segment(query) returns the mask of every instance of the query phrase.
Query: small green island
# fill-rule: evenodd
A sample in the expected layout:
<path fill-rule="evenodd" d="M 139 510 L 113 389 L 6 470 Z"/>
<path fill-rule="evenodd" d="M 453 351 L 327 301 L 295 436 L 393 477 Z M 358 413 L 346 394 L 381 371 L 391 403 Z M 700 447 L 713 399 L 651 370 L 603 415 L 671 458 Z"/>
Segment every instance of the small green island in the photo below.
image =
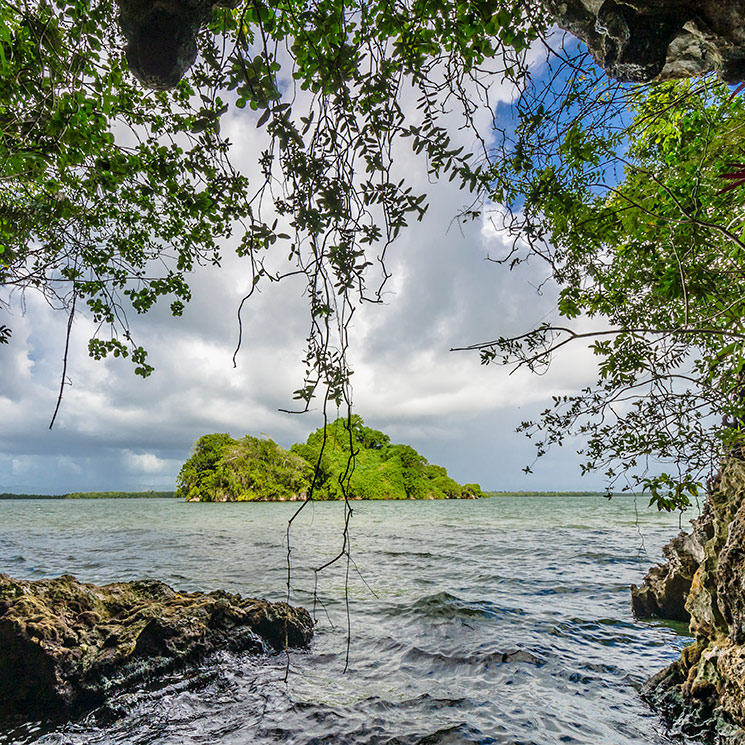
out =
<path fill-rule="evenodd" d="M 411 446 L 391 443 L 389 435 L 365 426 L 361 417 L 354 415 L 350 419 L 342 418 L 310 434 L 306 442 L 293 445 L 288 451 L 270 439 L 251 436 L 235 439 L 224 433 L 206 434 L 198 440 L 178 476 L 176 496 L 190 501 L 211 502 L 256 501 L 303 501 L 312 493 L 313 499 L 330 500 L 348 499 L 389 500 L 422 499 L 474 499 L 485 496 L 479 485 L 473 483 L 461 485 L 449 477 L 444 467 L 431 464 Z M 353 447 L 355 458 L 350 459 Z"/>

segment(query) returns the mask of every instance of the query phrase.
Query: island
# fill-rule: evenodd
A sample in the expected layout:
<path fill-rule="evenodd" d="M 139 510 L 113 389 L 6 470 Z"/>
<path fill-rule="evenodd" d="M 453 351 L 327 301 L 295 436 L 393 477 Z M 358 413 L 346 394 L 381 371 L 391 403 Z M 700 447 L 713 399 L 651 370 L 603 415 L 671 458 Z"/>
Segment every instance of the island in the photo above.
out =
<path fill-rule="evenodd" d="M 305 443 L 295 444 L 288 451 L 269 438 L 248 435 L 237 440 L 225 433 L 206 434 L 198 440 L 178 476 L 176 496 L 194 502 L 279 501 L 358 499 L 382 500 L 427 499 L 476 499 L 485 495 L 476 483 L 461 485 L 449 477 L 444 467 L 431 464 L 411 446 L 391 443 L 389 436 L 366 426 L 359 415 L 341 418 L 310 434 Z"/>

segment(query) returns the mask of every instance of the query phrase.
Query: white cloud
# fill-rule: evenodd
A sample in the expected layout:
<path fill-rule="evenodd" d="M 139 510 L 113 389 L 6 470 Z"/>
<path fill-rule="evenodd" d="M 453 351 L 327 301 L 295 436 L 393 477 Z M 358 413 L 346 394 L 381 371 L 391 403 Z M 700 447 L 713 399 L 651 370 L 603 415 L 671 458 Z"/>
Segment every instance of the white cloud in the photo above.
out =
<path fill-rule="evenodd" d="M 137 453 L 124 449 L 123 454 L 128 468 L 135 474 L 172 474 L 174 467 L 179 468 L 181 463 L 170 459 L 163 459 L 151 452 Z"/>
<path fill-rule="evenodd" d="M 63 472 L 67 472 L 77 476 L 81 475 L 83 472 L 81 465 L 69 456 L 57 456 L 56 461 L 57 467 Z"/>
<path fill-rule="evenodd" d="M 13 476 L 22 476 L 30 472 L 33 466 L 32 459 L 28 457 L 16 457 L 11 460 L 11 472 Z"/>
<path fill-rule="evenodd" d="M 87 341 L 94 328 L 84 318 L 74 324 L 68 370 L 69 382 L 55 429 L 48 431 L 60 380 L 66 318 L 29 294 L 24 315 L 14 306 L 12 343 L 0 349 L 0 491 L 59 491 L 170 488 L 193 442 L 205 432 L 266 433 L 285 446 L 303 439 L 321 423 L 317 413 L 301 417 L 279 413 L 278 408 L 293 408 L 292 392 L 302 384 L 302 358 L 308 323 L 303 283 L 295 278 L 269 285 L 249 301 L 244 317 L 244 335 L 236 369 L 231 360 L 237 337 L 236 309 L 251 280 L 247 263 L 225 250 L 223 269 L 202 268 L 192 276 L 193 298 L 182 319 L 171 319 L 165 307 L 130 319 L 135 340 L 147 348 L 157 371 L 145 381 L 133 376 L 130 363 L 114 359 L 97 362 L 87 357 Z M 480 481 L 485 487 L 514 488 L 521 482 L 520 468 L 532 459 L 532 447 L 512 432 L 521 419 L 536 413 L 552 393 L 571 391 L 594 377 L 591 355 L 578 351 L 557 360 L 551 375 L 542 378 L 479 365 L 478 354 L 449 352 L 449 348 L 527 330 L 547 316 L 556 299 L 549 286 L 539 295 L 535 289 L 546 277 L 545 269 L 533 263 L 511 272 L 484 259 L 504 246 L 504 236 L 484 221 L 453 225 L 455 213 L 468 199 L 451 183 L 430 184 L 422 160 L 401 145 L 393 157 L 414 188 L 427 192 L 431 206 L 424 220 L 411 226 L 391 248 L 388 265 L 393 274 L 381 305 L 362 305 L 355 315 L 350 353 L 356 407 L 370 425 L 387 430 L 396 441 L 410 441 L 433 462 L 442 462 L 460 481 Z M 226 127 L 247 170 L 256 172 L 256 155 L 261 146 L 251 125 L 235 115 Z M 570 450 L 550 461 L 551 467 L 524 488 L 577 484 L 576 460 Z M 510 101 L 509 87 L 496 83 L 492 100 Z M 473 146 L 472 136 L 462 133 L 466 146 Z"/>

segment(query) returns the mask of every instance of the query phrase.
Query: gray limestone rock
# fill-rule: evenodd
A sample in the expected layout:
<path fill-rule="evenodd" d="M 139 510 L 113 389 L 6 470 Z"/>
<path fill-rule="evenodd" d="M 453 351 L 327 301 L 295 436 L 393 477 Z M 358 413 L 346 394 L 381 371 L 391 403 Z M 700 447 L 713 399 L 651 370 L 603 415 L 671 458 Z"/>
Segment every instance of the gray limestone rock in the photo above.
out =
<path fill-rule="evenodd" d="M 655 617 L 671 620 L 687 622 L 690 617 L 685 605 L 694 575 L 704 557 L 704 550 L 695 533 L 691 534 L 682 531 L 663 548 L 663 553 L 668 562 L 663 565 L 651 568 L 640 587 L 632 586 L 632 609 L 635 616 L 640 618 Z"/>
<path fill-rule="evenodd" d="M 745 79 L 745 0 L 547 0 L 547 4 L 558 25 L 585 42 L 597 62 L 610 76 L 623 81 L 640 82 L 697 76 L 714 71 L 727 82 L 738 82 Z"/>
<path fill-rule="evenodd" d="M 694 529 L 703 548 L 703 557 L 693 576 L 686 604 L 690 619 L 689 627 L 696 640 L 694 644 L 684 649 L 679 660 L 649 681 L 643 695 L 667 720 L 673 731 L 707 744 L 732 745 L 745 743 L 745 462 L 731 456 L 707 494 L 705 508 Z"/>

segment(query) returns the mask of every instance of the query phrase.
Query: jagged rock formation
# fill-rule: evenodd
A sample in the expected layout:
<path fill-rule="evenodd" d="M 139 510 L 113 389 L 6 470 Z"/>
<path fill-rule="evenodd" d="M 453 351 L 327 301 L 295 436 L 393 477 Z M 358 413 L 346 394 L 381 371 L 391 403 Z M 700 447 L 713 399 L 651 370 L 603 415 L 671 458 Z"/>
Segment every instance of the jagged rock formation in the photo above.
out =
<path fill-rule="evenodd" d="M 741 0 L 547 0 L 547 4 L 559 25 L 586 43 L 596 61 L 610 76 L 624 81 L 639 82 L 696 76 L 715 71 L 727 82 L 738 82 L 745 79 L 745 2 Z"/>
<path fill-rule="evenodd" d="M 689 622 L 690 616 L 685 605 L 694 575 L 704 557 L 704 550 L 699 531 L 695 530 L 691 535 L 683 531 L 662 549 L 667 562 L 663 565 L 659 565 L 651 568 L 640 587 L 632 586 L 632 609 L 635 616 L 640 618 L 655 617 L 684 622 Z"/>
<path fill-rule="evenodd" d="M 733 458 L 723 467 L 721 476 L 709 491 L 705 508 L 696 529 L 703 543 L 703 558 L 694 575 L 685 608 L 690 615 L 690 628 L 697 641 L 683 651 L 681 658 L 649 681 L 645 690 L 646 699 L 662 713 L 676 731 L 707 743 L 745 743 L 745 462 Z"/>
<path fill-rule="evenodd" d="M 161 582 L 151 580 L 116 583 L 103 586 L 82 583 L 68 575 L 49 580 L 19 581 L 0 573 L 0 718 L 8 720 L 39 719 L 62 719 L 105 703 L 112 694 L 127 690 L 201 658 L 212 651 L 223 650 L 262 652 L 309 645 L 314 624 L 306 610 L 278 603 L 249 599 L 219 591 L 208 593 L 180 593 Z"/>
<path fill-rule="evenodd" d="M 118 0 L 120 9 L 119 24 L 128 42 L 125 49 L 128 65 L 135 76 L 146 86 L 156 89 L 167 89 L 175 86 L 194 62 L 197 55 L 196 37 L 200 29 L 210 18 L 213 7 L 236 7 L 240 0 Z"/>
<path fill-rule="evenodd" d="M 745 2 L 741 0 L 546 0 L 546 4 L 560 26 L 584 41 L 598 63 L 612 77 L 626 81 L 636 82 L 696 76 L 715 71 L 728 83 L 745 79 Z M 125 50 L 130 69 L 142 83 L 152 88 L 165 89 L 175 86 L 197 57 L 196 37 L 199 30 L 209 19 L 213 6 L 236 7 L 241 0 L 118 0 L 120 7 L 120 25 L 128 43 Z"/>

